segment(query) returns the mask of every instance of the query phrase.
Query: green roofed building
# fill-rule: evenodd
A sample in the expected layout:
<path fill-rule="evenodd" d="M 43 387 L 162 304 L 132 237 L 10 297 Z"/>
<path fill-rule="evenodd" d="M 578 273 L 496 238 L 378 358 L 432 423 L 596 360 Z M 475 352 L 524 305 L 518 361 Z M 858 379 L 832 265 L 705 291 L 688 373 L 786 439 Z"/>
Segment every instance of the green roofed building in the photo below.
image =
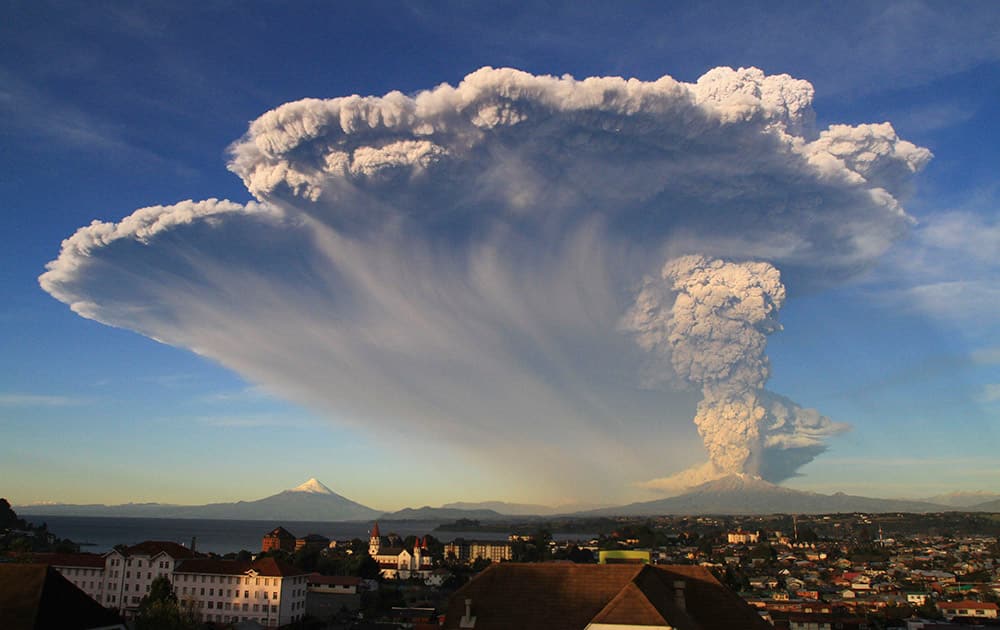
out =
<path fill-rule="evenodd" d="M 603 550 L 599 552 L 599 564 L 651 564 L 651 552 L 647 550 Z"/>

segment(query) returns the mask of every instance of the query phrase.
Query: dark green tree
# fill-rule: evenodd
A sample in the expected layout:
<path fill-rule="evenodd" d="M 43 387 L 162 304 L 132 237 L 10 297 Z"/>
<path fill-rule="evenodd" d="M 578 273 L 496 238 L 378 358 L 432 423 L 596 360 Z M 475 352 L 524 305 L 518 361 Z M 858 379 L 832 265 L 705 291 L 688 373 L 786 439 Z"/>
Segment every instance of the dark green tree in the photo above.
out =
<path fill-rule="evenodd" d="M 366 553 L 358 556 L 358 562 L 356 567 L 352 574 L 365 579 L 376 579 L 380 577 L 381 572 L 378 563 L 370 556 Z"/>
<path fill-rule="evenodd" d="M 777 555 L 777 551 L 770 545 L 766 543 L 760 543 L 750 550 L 749 556 L 754 559 L 762 559 L 768 561 L 776 559 Z"/>
<path fill-rule="evenodd" d="M 477 557 L 473 562 L 471 566 L 473 571 L 478 573 L 486 568 L 491 564 L 491 560 L 487 558 Z"/>
<path fill-rule="evenodd" d="M 596 562 L 593 552 L 587 549 L 582 549 L 573 544 L 567 551 L 567 559 L 574 563 L 587 564 L 592 564 Z"/>
<path fill-rule="evenodd" d="M 27 524 L 24 520 L 19 518 L 15 512 L 11 507 L 10 503 L 4 498 L 0 498 L 0 529 L 27 529 Z"/>
<path fill-rule="evenodd" d="M 135 622 L 135 630 L 193 630 L 199 626 L 191 614 L 182 612 L 179 607 L 176 595 L 170 582 L 166 576 L 159 576 L 151 583 L 149 593 L 141 600 Z"/>

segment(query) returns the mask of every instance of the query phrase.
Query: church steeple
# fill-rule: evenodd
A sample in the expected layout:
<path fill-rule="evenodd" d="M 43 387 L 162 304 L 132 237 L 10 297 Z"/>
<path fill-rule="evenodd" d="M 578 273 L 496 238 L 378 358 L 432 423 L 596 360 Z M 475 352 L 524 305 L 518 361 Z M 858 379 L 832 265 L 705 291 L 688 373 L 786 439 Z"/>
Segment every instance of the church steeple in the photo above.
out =
<path fill-rule="evenodd" d="M 379 554 L 381 543 L 381 539 L 380 532 L 377 521 L 376 521 L 371 531 L 369 545 L 369 555 L 373 558 Z"/>

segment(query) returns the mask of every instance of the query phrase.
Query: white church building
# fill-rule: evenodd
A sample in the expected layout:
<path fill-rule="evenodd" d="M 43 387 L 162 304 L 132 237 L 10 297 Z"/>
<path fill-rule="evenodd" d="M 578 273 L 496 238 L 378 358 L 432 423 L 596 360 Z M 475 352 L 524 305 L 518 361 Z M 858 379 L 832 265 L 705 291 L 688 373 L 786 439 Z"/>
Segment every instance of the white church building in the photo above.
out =
<path fill-rule="evenodd" d="M 416 539 L 412 552 L 402 546 L 390 546 L 388 538 L 382 538 L 377 521 L 371 530 L 369 545 L 369 554 L 379 566 L 382 577 L 389 579 L 403 579 L 418 578 L 424 580 L 430 578 L 433 572 L 432 560 L 428 552 L 426 537 Z"/>

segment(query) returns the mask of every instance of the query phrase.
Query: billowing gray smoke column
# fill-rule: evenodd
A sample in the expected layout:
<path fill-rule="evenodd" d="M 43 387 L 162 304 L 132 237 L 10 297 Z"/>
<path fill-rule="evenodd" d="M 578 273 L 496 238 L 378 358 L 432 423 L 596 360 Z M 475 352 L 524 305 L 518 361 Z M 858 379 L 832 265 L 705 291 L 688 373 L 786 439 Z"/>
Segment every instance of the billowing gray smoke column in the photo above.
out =
<path fill-rule="evenodd" d="M 672 373 L 701 388 L 703 396 L 694 419 L 709 456 L 709 464 L 668 479 L 647 482 L 646 486 L 666 489 L 685 486 L 730 474 L 768 475 L 775 482 L 792 475 L 804 451 L 823 450 L 821 439 L 845 428 L 814 412 L 763 390 L 771 371 L 765 352 L 768 335 L 781 328 L 776 318 L 786 296 L 778 269 L 766 262 L 728 262 L 703 256 L 684 256 L 665 263 L 659 278 L 647 278 L 623 324 L 634 333 L 637 343 L 656 358 L 650 370 L 651 381 Z M 786 456 L 796 461 L 796 465 L 775 463 Z"/>

